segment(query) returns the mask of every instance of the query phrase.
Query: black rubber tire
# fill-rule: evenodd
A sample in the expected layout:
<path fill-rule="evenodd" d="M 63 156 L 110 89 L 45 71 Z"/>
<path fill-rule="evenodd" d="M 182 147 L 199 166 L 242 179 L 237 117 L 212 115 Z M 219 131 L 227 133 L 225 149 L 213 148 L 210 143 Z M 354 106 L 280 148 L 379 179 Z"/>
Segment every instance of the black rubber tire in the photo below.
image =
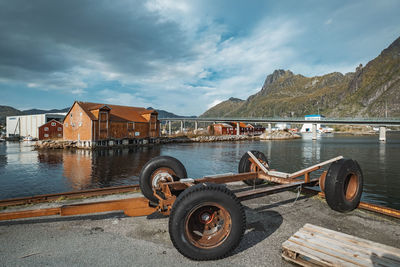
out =
<path fill-rule="evenodd" d="M 351 159 L 342 159 L 332 163 L 329 168 L 325 180 L 325 187 L 324 189 L 327 202 L 331 209 L 341 212 L 348 212 L 354 210 L 359 205 L 363 188 L 363 175 L 358 162 Z"/>
<path fill-rule="evenodd" d="M 248 153 L 246 152 L 242 157 L 240 160 L 238 167 L 238 171 L 239 173 L 250 172 L 250 169 L 251 163 L 249 160 L 250 157 Z M 256 179 L 247 180 L 243 180 L 244 183 L 250 186 L 260 185 L 265 183 L 266 181 L 262 179 L 254 178 Z M 250 152 L 253 153 L 255 157 L 264 161 L 268 163 L 267 157 L 261 152 L 259 151 L 254 150 Z"/>
<path fill-rule="evenodd" d="M 142 194 L 152 202 L 158 203 L 158 199 L 153 195 L 153 191 L 151 177 L 156 170 L 160 168 L 168 168 L 174 171 L 175 175 L 174 175 L 172 180 L 177 181 L 182 178 L 187 178 L 187 174 L 186 170 L 184 166 L 178 159 L 168 156 L 159 156 L 154 158 L 146 163 L 142 169 L 139 178 L 139 184 Z"/>
<path fill-rule="evenodd" d="M 223 258 L 229 256 L 240 243 L 244 234 L 246 226 L 246 218 L 243 206 L 233 193 L 223 185 L 207 183 L 203 183 L 191 187 L 183 191 L 176 200 L 172 209 L 169 220 L 169 233 L 173 244 L 178 251 L 184 256 L 193 260 L 214 260 Z M 189 220 L 189 216 L 195 209 L 203 204 L 206 205 L 209 203 L 216 203 L 221 206 L 229 213 L 231 220 L 231 229 L 228 235 L 221 242 L 210 248 L 205 248 L 193 245 L 185 230 L 185 221 Z"/>

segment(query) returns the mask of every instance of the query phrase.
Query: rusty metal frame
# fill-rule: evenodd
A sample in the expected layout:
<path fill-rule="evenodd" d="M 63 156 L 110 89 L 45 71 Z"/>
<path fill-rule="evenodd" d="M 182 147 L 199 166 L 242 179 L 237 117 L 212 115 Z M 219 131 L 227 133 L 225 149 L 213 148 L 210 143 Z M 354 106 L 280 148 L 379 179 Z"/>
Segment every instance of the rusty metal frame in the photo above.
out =
<path fill-rule="evenodd" d="M 278 184 L 272 186 L 253 188 L 247 188 L 248 190 L 237 192 L 236 196 L 242 201 L 277 193 L 293 189 L 300 187 L 320 185 L 321 191 L 324 191 L 324 183 L 327 171 L 325 171 L 317 178 L 311 178 L 311 173 L 330 163 L 334 162 L 343 158 L 342 156 L 337 157 L 323 162 L 293 173 L 285 173 L 274 170 L 269 170 L 268 164 L 258 159 L 249 151 L 250 161 L 256 165 L 256 171 L 236 174 L 230 173 L 211 176 L 207 176 L 197 179 L 184 179 L 174 182 L 162 182 L 154 192 L 154 196 L 158 199 L 158 204 L 151 203 L 149 200 L 143 197 L 78 204 L 66 205 L 60 207 L 9 212 L 0 212 L 0 220 L 8 220 L 33 217 L 57 215 L 67 216 L 114 211 L 122 211 L 128 216 L 143 216 L 158 212 L 168 216 L 177 197 L 171 191 L 180 191 L 199 183 L 214 183 L 221 184 L 252 179 L 262 179 Z M 101 189 L 89 190 L 82 192 L 73 192 L 38 196 L 30 198 L 23 198 L 0 201 L 0 207 L 18 204 L 23 204 L 46 201 L 66 197 L 95 196 L 113 193 L 128 192 L 137 190 L 139 186 L 124 186 L 107 189 Z M 365 203 L 364 203 L 359 206 L 370 210 L 382 213 L 396 217 L 400 217 L 400 211 L 383 211 L 389 209 Z"/>

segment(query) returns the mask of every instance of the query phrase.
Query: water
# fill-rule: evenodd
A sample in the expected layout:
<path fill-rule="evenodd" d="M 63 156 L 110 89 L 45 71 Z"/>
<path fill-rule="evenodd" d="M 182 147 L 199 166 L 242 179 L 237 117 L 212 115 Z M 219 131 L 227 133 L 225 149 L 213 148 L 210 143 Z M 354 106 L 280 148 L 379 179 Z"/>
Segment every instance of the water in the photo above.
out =
<path fill-rule="evenodd" d="M 121 149 L 94 151 L 70 150 L 34 151 L 28 143 L 0 143 L 0 199 L 20 197 L 103 187 L 133 184 L 137 184 L 140 171 L 143 165 L 152 158 L 161 155 L 170 155 L 181 160 L 187 169 L 189 177 L 195 178 L 207 175 L 231 172 L 237 172 L 237 165 L 242 155 L 249 150 L 260 150 L 268 157 L 272 168 L 287 172 L 292 172 L 340 155 L 358 160 L 364 174 L 364 184 L 363 201 L 400 209 L 400 133 L 389 133 L 387 143 L 378 143 L 378 136 L 360 136 L 326 135 L 313 142 L 310 137 L 288 141 L 260 141 L 177 144 L 160 145 L 130 149 Z"/>

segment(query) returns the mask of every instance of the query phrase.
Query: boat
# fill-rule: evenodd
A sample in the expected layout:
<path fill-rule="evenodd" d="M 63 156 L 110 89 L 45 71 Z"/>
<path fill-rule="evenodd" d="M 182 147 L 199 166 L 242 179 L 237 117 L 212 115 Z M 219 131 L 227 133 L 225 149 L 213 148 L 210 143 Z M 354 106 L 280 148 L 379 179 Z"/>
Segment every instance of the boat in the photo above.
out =
<path fill-rule="evenodd" d="M 28 137 L 24 137 L 23 141 L 33 141 L 33 138 L 30 136 L 26 136 Z"/>

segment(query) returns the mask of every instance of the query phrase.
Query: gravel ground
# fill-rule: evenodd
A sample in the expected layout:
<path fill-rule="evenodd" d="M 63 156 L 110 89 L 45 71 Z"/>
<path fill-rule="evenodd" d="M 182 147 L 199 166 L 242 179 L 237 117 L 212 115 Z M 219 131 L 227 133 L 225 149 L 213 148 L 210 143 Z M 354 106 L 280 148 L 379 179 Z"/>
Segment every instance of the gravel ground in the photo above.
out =
<path fill-rule="evenodd" d="M 122 212 L 68 217 L 50 217 L 0 222 L 0 266 L 155 266 L 159 265 L 170 266 L 241 266 L 294 266 L 281 258 L 281 244 L 306 223 L 313 224 L 395 247 L 400 248 L 400 220 L 385 217 L 359 210 L 344 214 L 330 210 L 325 202 L 315 197 L 301 196 L 295 202 L 296 194 L 292 192 L 285 192 L 273 195 L 243 202 L 246 208 L 247 228 L 244 238 L 232 256 L 218 261 L 202 262 L 195 262 L 183 257 L 173 246 L 168 235 L 168 218 L 155 214 L 145 217 L 126 217 Z M 109 196 L 100 200 L 134 196 L 130 193 L 119 196 Z M 41 204 L 40 207 L 60 205 L 60 202 L 51 204 Z M 78 200 L 80 201 L 99 201 L 96 199 Z M 74 200 L 66 203 L 78 202 Z"/>

